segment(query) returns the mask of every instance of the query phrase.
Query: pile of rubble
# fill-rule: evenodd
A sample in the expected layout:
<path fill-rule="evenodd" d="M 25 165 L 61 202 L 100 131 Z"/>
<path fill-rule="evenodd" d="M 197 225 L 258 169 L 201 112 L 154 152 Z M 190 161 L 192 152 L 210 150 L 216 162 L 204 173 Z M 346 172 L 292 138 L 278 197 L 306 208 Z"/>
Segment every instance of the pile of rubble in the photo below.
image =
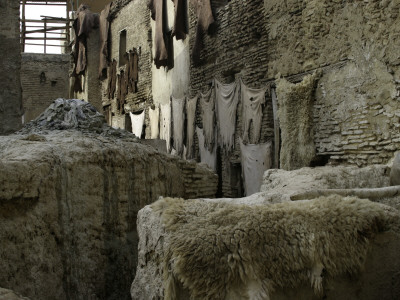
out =
<path fill-rule="evenodd" d="M 38 133 L 45 134 L 50 131 L 61 130 L 73 130 L 75 129 L 84 132 L 95 133 L 108 136 L 125 137 L 134 137 L 132 133 L 121 129 L 117 129 L 112 127 L 107 124 L 104 115 L 98 112 L 94 106 L 87 102 L 77 99 L 68 99 L 58 98 L 38 117 L 34 120 L 28 123 L 17 134 L 29 134 Z"/>

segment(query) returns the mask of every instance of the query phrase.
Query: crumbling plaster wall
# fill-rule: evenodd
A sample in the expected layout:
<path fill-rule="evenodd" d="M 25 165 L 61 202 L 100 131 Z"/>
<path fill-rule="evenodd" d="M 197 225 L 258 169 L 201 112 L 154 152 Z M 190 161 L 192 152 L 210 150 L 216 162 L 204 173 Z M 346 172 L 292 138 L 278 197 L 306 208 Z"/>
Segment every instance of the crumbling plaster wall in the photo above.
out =
<path fill-rule="evenodd" d="M 68 75 L 69 71 L 70 57 L 69 55 L 49 54 L 43 54 L 23 53 L 22 56 L 21 77 L 24 112 L 24 121 L 27 122 L 34 119 L 38 116 L 56 99 L 60 97 L 68 98 L 69 80 Z"/>
<path fill-rule="evenodd" d="M 316 70 L 322 70 L 313 98 L 314 142 L 316 146 L 317 163 L 347 163 L 361 166 L 373 163 L 386 163 L 399 146 L 400 57 L 397 50 L 399 45 L 399 15 L 400 1 L 341 1 L 289 0 L 284 2 L 275 0 L 231 1 L 211 1 L 216 27 L 213 33 L 205 35 L 200 64 L 195 66 L 189 56 L 195 41 L 197 17 L 190 0 L 188 8 L 189 36 L 184 42 L 174 40 L 174 67 L 156 69 L 152 60 L 154 25 L 144 1 L 118 0 L 113 7 L 111 28 L 112 44 L 111 58 L 119 59 L 119 31 L 127 28 L 127 48 L 141 46 L 139 61 L 139 91 L 135 94 L 128 94 L 125 112 L 138 111 L 153 103 L 166 103 L 171 95 L 176 97 L 193 96 L 201 91 L 206 91 L 214 77 L 225 83 L 241 79 L 250 87 L 264 87 L 274 83 L 275 79 L 281 76 L 294 83 L 300 82 L 304 76 Z M 240 169 L 239 137 L 242 133 L 242 105 L 238 104 L 234 152 L 227 154 L 219 149 L 219 162 L 222 181 L 221 191 L 227 197 L 240 196 L 240 180 L 236 174 Z M 274 136 L 271 98 L 267 95 L 267 102 L 263 111 L 261 142 L 271 140 Z M 113 115 L 112 125 L 126 128 L 126 118 L 116 111 L 115 99 L 110 102 L 105 97 L 105 80 L 103 86 L 103 106 L 111 104 Z M 169 29 L 173 22 L 173 1 L 166 1 Z M 198 108 L 197 125 L 203 127 Z M 148 115 L 146 115 L 146 136 L 149 135 Z"/>
<path fill-rule="evenodd" d="M 125 65 L 119 67 L 119 56 L 120 32 L 126 29 L 126 51 L 136 48 L 138 55 L 138 75 L 137 92 L 133 93 L 129 92 L 126 97 L 125 113 L 132 112 L 138 112 L 145 109 L 147 103 L 152 102 L 152 96 L 151 92 L 152 86 L 152 77 L 151 70 L 152 66 L 151 45 L 152 44 L 151 37 L 150 14 L 147 5 L 147 1 L 143 0 L 131 1 L 121 0 L 114 1 L 111 10 L 111 16 L 110 35 L 111 39 L 110 46 L 111 51 L 110 56 L 111 60 L 115 59 L 118 63 L 117 68 L 117 75 L 121 70 L 125 70 Z M 112 125 L 116 127 L 124 128 L 128 127 L 125 115 L 121 115 L 117 110 L 116 95 L 113 99 L 109 100 L 107 96 L 107 84 L 108 80 L 102 80 L 102 96 L 103 106 L 111 105 L 112 117 Z M 146 115 L 147 128 L 148 128 L 148 116 Z M 146 133 L 150 134 L 149 129 L 146 129 Z"/>
<path fill-rule="evenodd" d="M 19 21 L 20 5 L 20 1 L 16 0 L 0 0 L 0 52 L 1 54 L 0 65 L 0 135 L 8 134 L 20 129 L 22 122 L 21 118 L 22 114 L 22 99 L 20 73 L 21 63 L 21 53 Z"/>
<path fill-rule="evenodd" d="M 330 155 L 330 162 L 355 164 L 359 166 L 374 163 L 385 163 L 393 156 L 393 152 L 400 147 L 399 113 L 400 105 L 400 56 L 398 51 L 400 44 L 400 19 L 399 15 L 400 1 L 316 1 L 312 0 L 306 1 L 289 0 L 284 2 L 272 0 L 264 1 L 265 6 L 266 26 L 269 42 L 267 54 L 269 58 L 266 77 L 275 78 L 277 73 L 287 76 L 319 68 L 325 69 L 316 90 L 314 110 L 316 151 L 320 155 Z"/>
<path fill-rule="evenodd" d="M 400 44 L 400 19 L 399 15 L 400 1 L 335 1 L 295 0 L 281 1 L 275 0 L 233 1 L 211 1 L 217 25 L 215 33 L 203 37 L 205 46 L 201 54 L 201 65 L 195 66 L 191 62 L 190 73 L 190 94 L 193 95 L 201 90 L 207 90 L 209 82 L 215 77 L 224 82 L 231 82 L 241 77 L 248 86 L 259 87 L 274 82 L 280 75 L 292 82 L 300 82 L 305 75 L 319 69 L 323 72 L 314 94 L 313 112 L 316 152 L 317 156 L 324 162 L 353 164 L 362 166 L 373 163 L 385 163 L 393 156 L 393 152 L 400 147 L 399 113 L 400 103 L 400 56 L 398 51 Z M 222 154 L 222 189 L 224 193 L 234 189 L 229 171 L 233 163 L 240 163 L 238 152 L 238 142 L 236 138 L 234 154 L 228 155 Z M 262 141 L 273 138 L 272 100 L 268 98 L 263 117 Z M 190 36 L 195 37 L 196 17 L 192 6 L 190 6 Z M 236 137 L 242 135 L 241 104 L 238 105 Z M 193 48 L 194 38 L 190 39 L 190 48 Z M 201 119 L 198 115 L 197 123 L 201 127 Z"/>

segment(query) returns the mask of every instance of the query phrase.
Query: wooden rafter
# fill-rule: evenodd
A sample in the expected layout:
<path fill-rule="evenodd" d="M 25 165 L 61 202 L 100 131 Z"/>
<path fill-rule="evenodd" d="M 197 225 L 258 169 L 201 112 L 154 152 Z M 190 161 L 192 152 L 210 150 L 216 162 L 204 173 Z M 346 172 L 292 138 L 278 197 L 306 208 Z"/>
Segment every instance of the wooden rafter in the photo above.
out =
<path fill-rule="evenodd" d="M 69 32 L 71 27 L 69 15 L 69 5 L 74 3 L 70 0 L 20 0 L 22 13 L 21 18 L 21 39 L 22 51 L 25 51 L 25 45 L 33 45 L 44 46 L 44 53 L 46 53 L 46 47 L 49 46 L 54 47 L 54 46 L 67 47 L 70 43 L 70 34 Z M 50 16 L 41 16 L 41 19 L 26 19 L 25 14 L 27 5 L 44 5 L 42 6 L 54 5 L 65 6 L 66 12 L 66 18 Z M 39 40 L 44 42 L 36 44 L 28 43 L 25 42 L 31 40 Z M 49 44 L 48 41 L 61 41 L 59 45 Z M 35 33 L 43 34 L 43 37 L 30 36 Z M 61 44 L 61 43 L 66 41 L 65 46 Z"/>

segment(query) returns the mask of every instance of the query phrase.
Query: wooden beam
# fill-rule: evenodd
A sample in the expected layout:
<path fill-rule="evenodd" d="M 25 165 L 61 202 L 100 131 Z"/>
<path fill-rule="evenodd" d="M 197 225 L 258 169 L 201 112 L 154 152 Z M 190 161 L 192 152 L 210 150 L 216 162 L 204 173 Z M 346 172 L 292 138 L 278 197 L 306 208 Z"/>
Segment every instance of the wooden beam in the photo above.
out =
<path fill-rule="evenodd" d="M 39 29 L 35 30 L 25 31 L 25 34 L 38 33 L 44 33 L 45 29 Z M 50 27 L 45 30 L 50 33 L 49 31 L 54 31 L 58 30 L 65 29 L 68 27 Z M 50 32 L 53 34 L 67 34 L 64 32 Z M 42 26 L 41 28 L 43 28 Z"/>
<path fill-rule="evenodd" d="M 44 20 L 27 19 L 24 19 L 20 21 L 24 21 L 28 23 L 44 23 Z M 47 20 L 47 23 L 61 23 L 65 24 L 66 22 L 66 20 Z"/>
<path fill-rule="evenodd" d="M 64 45 L 57 45 L 51 44 L 47 44 L 48 47 L 64 47 Z M 40 46 L 44 46 L 44 44 L 27 43 L 26 43 L 26 45 Z"/>
<path fill-rule="evenodd" d="M 24 39 L 29 40 L 44 40 L 44 37 L 27 37 Z M 58 41 L 68 40 L 65 38 L 52 38 L 48 37 L 45 39 L 50 40 L 60 40 Z"/>
<path fill-rule="evenodd" d="M 26 0 L 23 0 L 22 5 L 22 20 L 25 20 L 22 23 L 22 52 L 25 52 L 25 34 L 26 30 L 25 13 L 25 4 Z"/>

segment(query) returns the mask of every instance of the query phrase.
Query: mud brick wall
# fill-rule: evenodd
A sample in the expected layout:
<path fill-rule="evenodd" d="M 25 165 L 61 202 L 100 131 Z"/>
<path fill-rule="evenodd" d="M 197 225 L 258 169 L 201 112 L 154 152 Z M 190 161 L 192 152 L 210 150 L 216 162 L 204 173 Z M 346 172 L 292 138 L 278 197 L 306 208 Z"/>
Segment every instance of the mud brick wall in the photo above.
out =
<path fill-rule="evenodd" d="M 21 79 L 23 93 L 23 103 L 25 111 L 24 120 L 26 122 L 34 119 L 38 116 L 57 98 L 68 98 L 68 92 L 69 80 L 68 76 L 70 57 L 69 55 L 49 54 L 41 54 L 23 53 L 22 56 Z"/>
<path fill-rule="evenodd" d="M 22 113 L 22 99 L 20 78 L 21 58 L 21 49 L 19 33 L 19 8 L 20 2 L 17 0 L 0 0 L 0 51 L 1 55 L 0 62 L 0 135 L 11 133 L 21 128 L 22 123 L 21 119 Z"/>

